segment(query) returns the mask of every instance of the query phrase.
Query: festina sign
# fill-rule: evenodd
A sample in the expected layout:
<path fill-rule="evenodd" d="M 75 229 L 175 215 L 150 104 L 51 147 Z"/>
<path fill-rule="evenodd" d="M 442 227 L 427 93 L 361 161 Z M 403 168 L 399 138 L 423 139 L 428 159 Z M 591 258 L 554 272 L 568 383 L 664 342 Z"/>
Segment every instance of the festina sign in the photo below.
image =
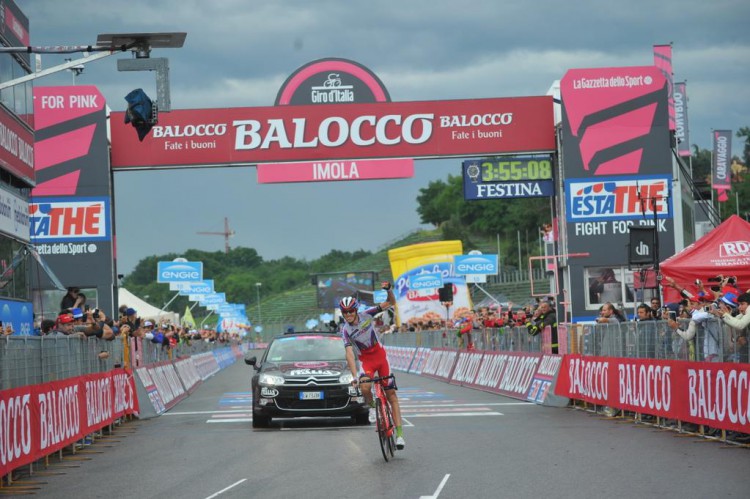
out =
<path fill-rule="evenodd" d="M 331 159 L 418 158 L 554 151 L 555 147 L 552 98 L 548 96 L 442 101 L 294 106 L 218 109 L 176 110 L 159 115 L 159 122 L 141 144 L 132 126 L 124 124 L 124 113 L 112 113 L 112 168 L 117 169 L 136 168 L 145 169 L 178 167 L 311 161 Z"/>

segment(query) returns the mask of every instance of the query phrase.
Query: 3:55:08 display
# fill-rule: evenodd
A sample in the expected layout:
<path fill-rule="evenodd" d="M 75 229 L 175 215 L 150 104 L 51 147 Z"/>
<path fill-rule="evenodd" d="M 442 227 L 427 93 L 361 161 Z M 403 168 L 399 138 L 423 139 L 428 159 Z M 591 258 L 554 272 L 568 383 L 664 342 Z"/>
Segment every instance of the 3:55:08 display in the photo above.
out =
<path fill-rule="evenodd" d="M 480 164 L 482 182 L 512 181 L 531 180 L 545 180 L 552 179 L 552 166 L 551 161 L 546 159 L 538 160 L 531 159 L 529 160 L 513 160 L 505 161 L 501 160 L 489 161 L 485 161 Z"/>

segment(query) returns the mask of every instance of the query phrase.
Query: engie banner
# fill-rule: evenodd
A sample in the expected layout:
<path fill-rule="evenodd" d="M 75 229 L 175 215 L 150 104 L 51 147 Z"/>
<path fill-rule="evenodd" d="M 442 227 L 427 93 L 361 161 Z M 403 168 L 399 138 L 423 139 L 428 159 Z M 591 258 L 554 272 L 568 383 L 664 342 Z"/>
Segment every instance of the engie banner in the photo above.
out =
<path fill-rule="evenodd" d="M 147 169 L 189 166 L 225 166 L 235 164 L 279 163 L 336 159 L 407 158 L 461 156 L 525 152 L 555 151 L 552 96 L 531 97 L 500 98 L 444 101 L 393 102 L 259 107 L 248 108 L 175 110 L 159 115 L 159 122 L 141 144 L 132 126 L 124 124 L 124 112 L 111 113 L 112 169 L 137 168 Z"/>
<path fill-rule="evenodd" d="M 122 368 L 107 372 L 81 376 L 60 381 L 34 385 L 0 391 L 0 477 L 12 470 L 37 460 L 58 450 L 111 423 L 122 415 L 138 413 L 139 408 L 132 376 Z"/>
<path fill-rule="evenodd" d="M 417 244 L 392 249 L 388 251 L 392 274 L 394 278 L 394 293 L 396 300 L 397 323 L 412 323 L 422 321 L 440 321 L 446 319 L 446 307 L 440 302 L 438 288 L 429 288 L 415 289 L 411 282 L 423 275 L 441 274 L 443 284 L 452 286 L 453 299 L 448 311 L 452 320 L 460 319 L 471 307 L 470 297 L 464 277 L 456 275 L 454 267 L 454 257 L 462 255 L 462 241 L 440 241 Z"/>
<path fill-rule="evenodd" d="M 639 359 L 624 359 L 575 355 L 566 355 L 561 366 L 555 391 L 557 395 L 585 401 L 595 404 L 660 416 L 722 429 L 750 433 L 750 365 L 739 363 L 716 363 Z"/>

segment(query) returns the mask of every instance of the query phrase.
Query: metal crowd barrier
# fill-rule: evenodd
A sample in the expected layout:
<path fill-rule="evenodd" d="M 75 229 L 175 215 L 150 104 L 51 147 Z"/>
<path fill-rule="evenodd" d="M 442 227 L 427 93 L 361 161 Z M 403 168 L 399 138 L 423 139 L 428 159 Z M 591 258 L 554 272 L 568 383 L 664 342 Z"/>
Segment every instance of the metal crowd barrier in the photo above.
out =
<path fill-rule="evenodd" d="M 433 348 L 439 347 L 465 349 L 471 342 L 476 350 L 501 351 L 536 352 L 542 352 L 542 335 L 531 336 L 525 327 L 503 327 L 501 328 L 485 328 L 475 329 L 464 335 L 458 335 L 458 329 L 451 329 L 429 330 L 413 332 L 387 334 L 381 336 L 384 344 L 391 346 L 426 347 Z"/>
<path fill-rule="evenodd" d="M 643 358 L 723 362 L 747 362 L 750 355 L 750 344 L 740 345 L 737 340 L 738 332 L 726 325 L 719 318 L 711 318 L 696 325 L 696 333 L 693 341 L 685 341 L 663 321 L 629 321 L 617 324 L 562 324 L 557 328 L 561 353 L 576 353 L 595 356 L 633 358 Z M 549 336 L 542 334 L 531 337 L 525 327 L 482 328 L 471 330 L 471 340 L 476 350 L 531 352 L 546 352 L 549 348 Z M 382 335 L 383 343 L 389 346 L 467 348 L 469 339 L 466 335 L 458 336 L 456 328 L 415 332 L 397 333 Z M 690 320 L 680 319 L 678 324 L 685 331 Z"/>
<path fill-rule="evenodd" d="M 649 358 L 674 360 L 724 362 L 748 362 L 750 351 L 750 344 L 740 345 L 737 340 L 738 332 L 725 324 L 717 317 L 696 324 L 696 336 L 690 341 L 684 340 L 679 334 L 668 326 L 666 321 L 648 321 L 640 322 L 630 321 L 617 324 L 568 324 L 568 352 L 588 355 L 630 358 Z M 689 319 L 679 319 L 681 330 L 687 330 Z"/>
<path fill-rule="evenodd" d="M 119 337 L 111 341 L 106 341 L 95 337 L 35 336 L 2 336 L 0 340 L 0 390 L 60 380 L 92 373 L 105 372 L 119 366 L 129 366 L 133 368 L 152 363 L 213 350 L 214 348 L 226 346 L 225 343 L 194 340 L 189 343 L 181 343 L 173 347 L 168 347 L 145 340 Z M 108 356 L 101 356 L 101 352 L 106 352 Z"/>

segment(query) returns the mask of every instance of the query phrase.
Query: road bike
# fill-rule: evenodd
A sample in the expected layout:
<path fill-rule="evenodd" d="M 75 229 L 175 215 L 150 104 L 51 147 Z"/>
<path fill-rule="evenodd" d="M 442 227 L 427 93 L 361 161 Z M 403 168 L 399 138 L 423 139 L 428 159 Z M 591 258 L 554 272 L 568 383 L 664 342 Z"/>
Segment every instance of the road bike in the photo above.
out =
<path fill-rule="evenodd" d="M 395 439 L 395 426 L 391 408 L 385 395 L 382 382 L 393 379 L 393 388 L 396 389 L 395 380 L 395 376 L 392 374 L 385 377 L 377 377 L 362 381 L 358 384 L 368 383 L 373 385 L 373 400 L 375 401 L 376 419 L 376 428 L 382 453 L 386 463 L 394 456 L 396 448 Z"/>

